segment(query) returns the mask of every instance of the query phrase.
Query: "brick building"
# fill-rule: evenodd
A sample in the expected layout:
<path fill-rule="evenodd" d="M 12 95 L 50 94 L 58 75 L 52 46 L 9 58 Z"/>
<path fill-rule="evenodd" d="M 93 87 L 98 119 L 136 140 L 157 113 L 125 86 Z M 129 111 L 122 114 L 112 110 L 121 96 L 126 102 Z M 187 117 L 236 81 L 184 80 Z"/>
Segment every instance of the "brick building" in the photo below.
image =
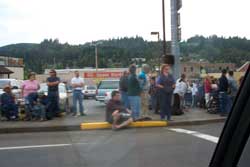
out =
<path fill-rule="evenodd" d="M 181 73 L 186 75 L 188 79 L 189 78 L 199 78 L 201 73 L 216 73 L 221 72 L 222 69 L 232 70 L 235 71 L 236 69 L 235 64 L 233 63 L 217 63 L 199 62 L 182 62 L 181 65 Z"/>

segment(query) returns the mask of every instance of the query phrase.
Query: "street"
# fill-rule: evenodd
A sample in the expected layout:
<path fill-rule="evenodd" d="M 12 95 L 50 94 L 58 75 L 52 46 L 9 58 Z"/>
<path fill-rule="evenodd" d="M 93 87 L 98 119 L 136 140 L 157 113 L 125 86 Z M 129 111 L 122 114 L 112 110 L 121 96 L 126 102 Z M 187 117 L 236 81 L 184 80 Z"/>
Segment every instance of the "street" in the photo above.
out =
<path fill-rule="evenodd" d="M 119 131 L 104 130 L 82 131 L 60 132 L 4 134 L 0 134 L 0 167 L 27 167 L 42 167 L 46 166 L 53 167 L 110 167 L 114 166 L 119 167 L 150 167 L 154 166 L 187 167 L 196 167 L 207 166 L 210 160 L 223 126 L 223 123 L 214 123 L 214 124 L 190 126 L 169 127 L 157 128 L 127 129 Z"/>

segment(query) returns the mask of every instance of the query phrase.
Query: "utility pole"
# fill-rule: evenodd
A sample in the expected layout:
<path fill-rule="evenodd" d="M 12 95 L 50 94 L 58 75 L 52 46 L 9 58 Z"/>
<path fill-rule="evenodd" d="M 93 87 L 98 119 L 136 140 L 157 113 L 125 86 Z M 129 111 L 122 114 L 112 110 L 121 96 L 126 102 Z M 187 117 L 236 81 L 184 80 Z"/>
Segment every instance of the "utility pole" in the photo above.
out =
<path fill-rule="evenodd" d="M 165 0 L 162 0 L 162 17 L 163 21 L 162 19 L 163 23 L 163 54 L 165 57 L 166 53 L 166 45 L 165 30 Z"/>
<path fill-rule="evenodd" d="M 98 70 L 98 54 L 97 43 L 95 46 L 95 61 L 96 69 L 96 73 Z"/>
<path fill-rule="evenodd" d="M 172 65 L 174 64 L 174 59 L 173 55 L 169 54 L 171 53 L 166 53 L 166 45 L 165 30 L 165 0 L 162 0 L 162 17 L 163 21 L 162 19 L 163 23 L 163 50 L 162 63 Z"/>
<path fill-rule="evenodd" d="M 180 19 L 180 13 L 178 13 L 178 12 L 182 6 L 182 0 L 171 0 L 171 54 L 174 55 L 175 59 L 175 62 L 173 68 L 174 76 L 176 79 L 180 77 L 180 52 L 179 41 L 181 40 L 181 36 Z"/>

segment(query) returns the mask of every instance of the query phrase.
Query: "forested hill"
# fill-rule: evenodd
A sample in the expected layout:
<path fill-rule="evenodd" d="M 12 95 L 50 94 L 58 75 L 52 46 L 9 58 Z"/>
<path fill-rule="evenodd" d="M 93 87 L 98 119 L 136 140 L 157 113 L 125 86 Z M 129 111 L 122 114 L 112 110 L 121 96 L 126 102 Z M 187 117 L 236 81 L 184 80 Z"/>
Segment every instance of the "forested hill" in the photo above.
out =
<path fill-rule="evenodd" d="M 58 39 L 53 40 L 51 39 L 46 39 L 39 44 L 31 44 L 25 43 L 9 45 L 0 48 L 0 56 L 7 56 L 24 58 L 25 66 L 26 70 L 34 71 L 41 74 L 45 68 L 74 68 L 95 67 L 95 47 L 90 43 L 86 43 L 82 45 L 71 45 L 67 43 L 61 44 Z M 206 38 L 202 36 L 195 36 L 181 43 L 181 56 L 184 61 L 205 59 L 211 62 L 231 62 L 235 63 L 239 66 L 245 62 L 250 60 L 250 40 L 243 38 L 233 37 L 235 38 L 224 38 L 213 36 Z M 140 37 L 134 38 L 126 38 L 114 39 L 98 41 L 98 47 L 99 67 L 127 67 L 132 62 L 131 58 L 146 58 L 147 62 L 152 65 L 156 64 L 159 56 L 162 54 L 162 47 L 161 43 L 155 42 L 149 42 Z M 167 51 L 169 49 L 169 42 Z"/>

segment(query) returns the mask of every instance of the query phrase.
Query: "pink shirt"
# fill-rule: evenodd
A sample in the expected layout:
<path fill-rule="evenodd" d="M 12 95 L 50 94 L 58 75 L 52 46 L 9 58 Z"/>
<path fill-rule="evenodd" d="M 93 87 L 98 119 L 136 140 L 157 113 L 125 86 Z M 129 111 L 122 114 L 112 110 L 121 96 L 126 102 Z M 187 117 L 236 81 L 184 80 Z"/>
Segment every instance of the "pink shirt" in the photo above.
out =
<path fill-rule="evenodd" d="M 27 80 L 25 80 L 22 85 L 23 92 L 23 96 L 25 97 L 29 95 L 30 93 L 37 92 L 39 88 L 39 84 L 38 81 L 34 80 L 33 81 Z"/>

